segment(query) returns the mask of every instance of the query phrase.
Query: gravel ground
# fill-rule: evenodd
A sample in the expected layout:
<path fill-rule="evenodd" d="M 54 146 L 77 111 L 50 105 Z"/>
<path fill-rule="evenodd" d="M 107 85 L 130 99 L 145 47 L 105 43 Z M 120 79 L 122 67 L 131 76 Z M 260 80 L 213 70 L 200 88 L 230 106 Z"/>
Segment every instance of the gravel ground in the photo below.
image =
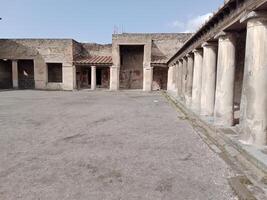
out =
<path fill-rule="evenodd" d="M 113 92 L 103 91 L 91 92 L 87 91 L 73 92 L 17 91 L 0 92 L 0 200 L 18 199 L 31 200 L 138 200 L 228 200 L 236 199 L 227 182 L 227 178 L 231 176 L 232 172 L 220 157 L 209 149 L 193 129 L 188 121 L 179 118 L 179 114 L 160 93 L 144 93 L 140 91 L 131 91 Z"/>

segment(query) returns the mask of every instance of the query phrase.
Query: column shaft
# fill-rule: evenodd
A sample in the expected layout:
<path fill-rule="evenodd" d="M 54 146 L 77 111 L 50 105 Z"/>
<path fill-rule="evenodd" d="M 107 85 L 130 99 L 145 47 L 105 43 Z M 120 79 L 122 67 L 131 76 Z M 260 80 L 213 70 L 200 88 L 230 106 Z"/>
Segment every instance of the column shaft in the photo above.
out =
<path fill-rule="evenodd" d="M 143 91 L 152 91 L 153 74 L 153 68 L 151 67 L 146 67 L 144 68 L 143 87 Z"/>
<path fill-rule="evenodd" d="M 216 74 L 217 56 L 217 48 L 214 44 L 206 43 L 203 46 L 203 62 L 202 79 L 201 100 L 201 115 L 209 116 L 213 116 L 214 111 L 215 95 Z"/>
<path fill-rule="evenodd" d="M 174 90 L 174 86 L 173 88 L 174 85 L 173 83 L 174 81 L 174 70 L 175 66 L 169 66 L 168 73 L 168 77 L 167 90 L 170 91 Z"/>
<path fill-rule="evenodd" d="M 189 54 L 188 56 L 187 54 L 187 72 L 186 89 L 186 105 L 189 107 L 191 107 L 192 97 L 192 93 L 193 77 L 193 68 L 194 62 L 193 55 Z"/>
<path fill-rule="evenodd" d="M 91 66 L 91 90 L 96 90 L 96 67 L 95 66 Z"/>
<path fill-rule="evenodd" d="M 177 94 L 180 99 L 182 99 L 182 83 L 183 77 L 182 79 L 183 73 L 182 74 L 183 64 L 181 60 L 179 60 L 178 63 L 177 71 L 176 75 L 177 79 L 176 77 L 177 81 Z"/>
<path fill-rule="evenodd" d="M 232 126 L 234 123 L 234 81 L 235 77 L 236 59 L 235 57 L 236 53 L 236 40 L 234 34 L 229 33 L 225 33 L 219 36 L 218 58 L 217 71 L 217 82 L 216 86 L 215 107 L 214 115 L 215 119 L 215 124 L 223 126 Z"/>
<path fill-rule="evenodd" d="M 117 66 L 111 66 L 110 69 L 110 89 L 111 91 L 115 91 L 119 90 L 119 78 L 120 68 Z"/>
<path fill-rule="evenodd" d="M 18 61 L 16 60 L 12 60 L 12 76 L 13 88 L 18 88 Z"/>
<path fill-rule="evenodd" d="M 192 98 L 192 104 L 191 106 L 193 111 L 197 112 L 195 113 L 200 113 L 201 105 L 201 97 L 202 79 L 202 72 L 203 58 L 203 54 L 202 50 L 194 50 L 194 68 L 193 81 Z"/>
<path fill-rule="evenodd" d="M 183 58 L 182 73 L 182 98 L 184 102 L 186 99 L 186 90 L 187 74 L 187 58 Z"/>
<path fill-rule="evenodd" d="M 241 125 L 245 138 L 248 142 L 259 146 L 267 144 L 267 58 L 266 54 L 267 46 L 267 17 L 266 13 L 259 13 L 253 12 L 248 15 L 247 24 L 246 54 L 245 59 L 245 64 L 243 85 L 243 89 L 241 103 Z"/>

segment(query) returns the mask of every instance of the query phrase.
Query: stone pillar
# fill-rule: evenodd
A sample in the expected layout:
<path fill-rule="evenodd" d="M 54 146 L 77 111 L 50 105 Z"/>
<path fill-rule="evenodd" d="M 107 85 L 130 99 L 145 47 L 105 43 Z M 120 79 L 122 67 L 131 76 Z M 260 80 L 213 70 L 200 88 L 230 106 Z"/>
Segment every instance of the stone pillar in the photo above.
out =
<path fill-rule="evenodd" d="M 177 77 L 178 63 L 176 63 L 174 64 L 173 73 L 173 82 L 172 83 L 174 92 L 175 91 L 177 91 L 177 79 L 176 81 Z"/>
<path fill-rule="evenodd" d="M 187 58 L 185 57 L 183 58 L 182 73 L 182 99 L 185 103 L 186 97 L 186 90 L 187 74 Z"/>
<path fill-rule="evenodd" d="M 215 96 L 216 74 L 217 56 L 217 44 L 209 43 L 205 43 L 202 45 L 203 49 L 203 62 L 202 79 L 201 100 L 201 115 L 208 116 L 213 116 L 214 112 Z"/>
<path fill-rule="evenodd" d="M 203 51 L 199 49 L 196 49 L 193 51 L 194 55 L 194 66 L 193 79 L 192 98 L 192 102 L 191 107 L 194 112 L 199 113 L 200 113 L 201 105 L 201 97 L 202 79 L 202 74 L 203 56 Z"/>
<path fill-rule="evenodd" d="M 143 91 L 152 91 L 153 74 L 153 67 L 149 66 L 150 67 L 146 66 L 148 67 L 144 67 L 143 82 Z"/>
<path fill-rule="evenodd" d="M 110 69 L 110 89 L 111 91 L 115 91 L 119 90 L 119 78 L 120 68 L 117 66 L 111 66 Z"/>
<path fill-rule="evenodd" d="M 259 146 L 266 145 L 267 143 L 267 55 L 267 17 L 266 13 L 256 12 L 251 12 L 244 18 L 240 21 L 242 22 L 247 21 L 247 31 L 246 48 L 245 65 L 244 72 L 243 89 L 241 103 L 241 126 L 243 135 L 245 140 L 249 143 Z"/>
<path fill-rule="evenodd" d="M 173 66 L 169 66 L 168 71 L 168 79 L 167 86 L 167 90 L 170 91 L 174 90 L 174 83 L 173 85 L 174 80 L 175 68 L 174 64 Z"/>
<path fill-rule="evenodd" d="M 12 76 L 13 88 L 17 89 L 18 87 L 18 61 L 16 60 L 12 60 Z"/>
<path fill-rule="evenodd" d="M 194 62 L 193 53 L 192 55 L 191 53 L 187 55 L 187 72 L 186 89 L 186 96 L 185 94 L 186 100 L 186 105 L 189 107 L 191 107 L 192 97 L 192 93 L 193 77 L 193 68 Z"/>
<path fill-rule="evenodd" d="M 95 66 L 91 66 L 91 90 L 96 90 L 96 67 Z"/>
<path fill-rule="evenodd" d="M 75 66 L 71 65 L 67 65 L 70 63 L 64 63 L 62 70 L 63 82 L 63 87 L 62 85 L 63 90 L 67 90 L 72 91 L 74 88 L 75 87 L 74 82 L 76 74 L 75 73 Z"/>
<path fill-rule="evenodd" d="M 236 57 L 235 59 L 236 53 L 236 39 L 234 33 L 228 33 L 222 32 L 215 37 L 219 39 L 218 44 L 218 51 L 217 74 L 217 81 L 216 88 L 215 103 L 215 107 L 214 114 L 215 124 L 221 126 L 234 126 L 234 83 L 235 79 Z"/>
<path fill-rule="evenodd" d="M 182 74 L 183 70 L 183 64 L 182 60 L 180 60 L 178 61 L 177 74 L 176 78 L 177 80 L 177 94 L 180 100 L 181 98 L 182 100 L 182 83 L 183 77 L 182 79 L 183 73 Z"/>

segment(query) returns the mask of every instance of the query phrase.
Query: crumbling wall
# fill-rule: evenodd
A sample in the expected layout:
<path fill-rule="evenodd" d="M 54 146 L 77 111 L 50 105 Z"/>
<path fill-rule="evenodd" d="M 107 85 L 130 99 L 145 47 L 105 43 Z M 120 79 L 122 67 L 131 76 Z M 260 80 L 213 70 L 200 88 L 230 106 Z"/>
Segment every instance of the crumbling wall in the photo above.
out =
<path fill-rule="evenodd" d="M 81 55 L 85 57 L 96 56 L 111 56 L 112 54 L 112 44 L 105 44 L 105 45 L 93 43 L 80 43 L 82 50 Z"/>
<path fill-rule="evenodd" d="M 0 42 L 0 59 L 19 60 L 34 60 L 34 72 L 35 88 L 40 89 L 61 89 L 72 90 L 74 86 L 73 73 L 73 40 L 69 39 L 2 39 Z M 48 83 L 47 78 L 47 68 L 46 63 L 63 63 L 63 72 L 64 76 L 63 79 L 63 83 Z"/>
<path fill-rule="evenodd" d="M 152 61 L 158 60 L 162 60 L 163 59 L 167 61 L 170 58 L 181 48 L 184 43 L 192 34 L 190 33 L 163 33 L 159 34 L 152 34 Z"/>

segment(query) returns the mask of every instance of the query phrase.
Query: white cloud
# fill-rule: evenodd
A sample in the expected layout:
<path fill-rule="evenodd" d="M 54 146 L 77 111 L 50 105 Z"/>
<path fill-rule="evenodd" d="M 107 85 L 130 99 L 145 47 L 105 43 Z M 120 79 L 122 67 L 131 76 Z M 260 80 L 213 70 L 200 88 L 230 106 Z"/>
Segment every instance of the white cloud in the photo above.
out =
<path fill-rule="evenodd" d="M 212 15 L 212 13 L 206 13 L 208 14 L 201 15 L 188 20 L 189 21 L 183 22 L 178 20 L 173 22 L 169 24 L 171 28 L 179 29 L 179 31 L 184 32 L 195 32 L 200 26 L 204 24 L 205 21 L 209 19 Z"/>

